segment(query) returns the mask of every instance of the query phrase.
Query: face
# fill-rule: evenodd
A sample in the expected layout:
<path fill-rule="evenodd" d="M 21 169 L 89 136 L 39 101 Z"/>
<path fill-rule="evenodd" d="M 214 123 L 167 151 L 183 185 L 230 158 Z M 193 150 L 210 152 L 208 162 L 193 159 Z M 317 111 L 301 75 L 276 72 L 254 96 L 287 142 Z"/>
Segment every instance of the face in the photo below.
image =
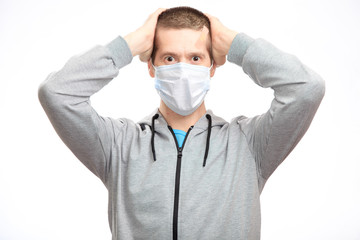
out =
<path fill-rule="evenodd" d="M 175 64 L 175 63 L 182 62 L 190 64 L 199 65 L 210 67 L 211 65 L 211 60 L 209 51 L 209 47 L 211 42 L 209 31 L 205 26 L 203 30 L 199 31 L 191 29 L 171 29 L 159 28 L 156 33 L 157 49 L 153 63 L 155 66 Z M 149 72 L 151 77 L 155 76 L 154 68 L 153 68 L 149 59 L 148 64 Z M 215 72 L 215 63 L 210 72 L 212 78 Z"/>

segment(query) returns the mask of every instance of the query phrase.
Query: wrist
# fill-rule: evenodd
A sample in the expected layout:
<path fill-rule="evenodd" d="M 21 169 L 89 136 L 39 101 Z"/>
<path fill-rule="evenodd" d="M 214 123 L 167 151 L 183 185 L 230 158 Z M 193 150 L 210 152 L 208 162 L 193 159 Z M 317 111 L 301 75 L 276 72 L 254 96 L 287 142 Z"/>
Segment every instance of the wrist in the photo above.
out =
<path fill-rule="evenodd" d="M 123 37 L 119 36 L 118 36 L 106 45 L 107 48 L 110 52 L 115 64 L 118 68 L 120 68 L 126 65 L 131 62 L 133 57 L 129 46 Z"/>
<path fill-rule="evenodd" d="M 135 38 L 134 37 L 134 32 L 133 32 L 131 33 L 130 33 L 124 37 L 124 39 L 127 43 L 129 47 L 133 57 L 134 57 L 139 54 L 137 50 L 139 48 L 136 46 L 136 42 L 134 42 L 134 39 L 137 39 Z"/>
<path fill-rule="evenodd" d="M 235 31 L 228 29 L 225 34 L 222 34 L 222 41 L 226 47 L 227 51 L 227 54 L 229 50 L 233 41 L 238 33 Z"/>

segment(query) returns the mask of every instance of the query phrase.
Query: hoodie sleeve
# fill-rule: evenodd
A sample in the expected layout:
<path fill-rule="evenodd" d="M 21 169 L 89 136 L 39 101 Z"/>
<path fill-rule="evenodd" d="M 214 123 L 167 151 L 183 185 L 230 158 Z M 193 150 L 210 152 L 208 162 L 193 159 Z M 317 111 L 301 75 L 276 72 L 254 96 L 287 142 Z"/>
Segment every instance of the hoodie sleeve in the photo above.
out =
<path fill-rule="evenodd" d="M 303 64 L 294 56 L 281 51 L 266 41 L 261 39 L 254 40 L 244 34 L 238 34 L 233 41 L 228 56 L 228 60 L 242 67 L 244 72 L 258 85 L 265 88 L 272 88 L 274 91 L 274 98 L 268 111 L 262 115 L 252 118 L 241 117 L 237 119 L 239 125 L 246 138 L 256 162 L 260 179 L 260 187 L 262 188 L 266 181 L 283 160 L 284 160 L 297 144 L 305 133 L 311 122 L 324 95 L 325 90 L 325 86 L 324 82 L 320 76 Z"/>
<path fill-rule="evenodd" d="M 105 183 L 109 165 L 111 148 L 115 138 L 114 134 L 122 129 L 126 122 L 121 120 L 114 120 L 99 116 L 91 106 L 90 101 L 90 96 L 97 92 L 118 75 L 119 69 L 132 62 L 132 54 L 126 42 L 122 37 L 118 37 L 105 46 L 97 46 L 83 54 L 72 57 L 64 66 L 61 70 L 51 73 L 43 83 L 39 87 L 38 95 L 40 102 L 57 133 L 63 141 L 84 165 L 87 167 Z"/>

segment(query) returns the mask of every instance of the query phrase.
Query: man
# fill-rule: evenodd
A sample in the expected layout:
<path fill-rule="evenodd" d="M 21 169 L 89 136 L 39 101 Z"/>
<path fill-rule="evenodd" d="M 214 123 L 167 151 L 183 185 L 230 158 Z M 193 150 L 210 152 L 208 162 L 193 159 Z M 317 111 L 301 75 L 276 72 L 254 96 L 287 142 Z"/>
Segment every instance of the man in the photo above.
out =
<path fill-rule="evenodd" d="M 109 192 L 109 220 L 113 239 L 260 239 L 260 195 L 266 181 L 296 145 L 307 130 L 324 94 L 324 83 L 320 77 L 293 56 L 282 52 L 263 39 L 255 40 L 245 34 L 232 31 L 221 24 L 218 19 L 187 7 L 166 9 L 159 9 L 150 16 L 143 26 L 123 38 L 119 37 L 105 46 L 97 46 L 84 54 L 72 57 L 60 71 L 50 74 L 39 90 L 39 99 L 55 129 L 64 142 L 83 163 L 102 180 Z M 88 98 L 117 76 L 119 69 L 130 63 L 133 57 L 139 55 L 142 61 L 147 61 L 150 76 L 155 78 L 155 86 L 161 98 L 160 108 L 138 123 L 125 119 L 102 118 L 91 106 Z M 274 89 L 275 97 L 269 110 L 262 115 L 253 118 L 237 117 L 228 123 L 205 108 L 204 99 L 216 67 L 225 63 L 226 59 L 240 66 L 257 85 Z"/>

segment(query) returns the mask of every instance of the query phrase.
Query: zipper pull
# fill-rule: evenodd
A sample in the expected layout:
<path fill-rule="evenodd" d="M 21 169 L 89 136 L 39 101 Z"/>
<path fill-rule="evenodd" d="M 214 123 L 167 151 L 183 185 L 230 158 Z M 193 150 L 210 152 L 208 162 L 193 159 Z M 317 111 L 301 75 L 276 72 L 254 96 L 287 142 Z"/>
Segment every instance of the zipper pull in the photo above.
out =
<path fill-rule="evenodd" d="M 182 156 L 182 147 L 179 147 L 178 150 L 178 158 L 181 158 Z"/>

